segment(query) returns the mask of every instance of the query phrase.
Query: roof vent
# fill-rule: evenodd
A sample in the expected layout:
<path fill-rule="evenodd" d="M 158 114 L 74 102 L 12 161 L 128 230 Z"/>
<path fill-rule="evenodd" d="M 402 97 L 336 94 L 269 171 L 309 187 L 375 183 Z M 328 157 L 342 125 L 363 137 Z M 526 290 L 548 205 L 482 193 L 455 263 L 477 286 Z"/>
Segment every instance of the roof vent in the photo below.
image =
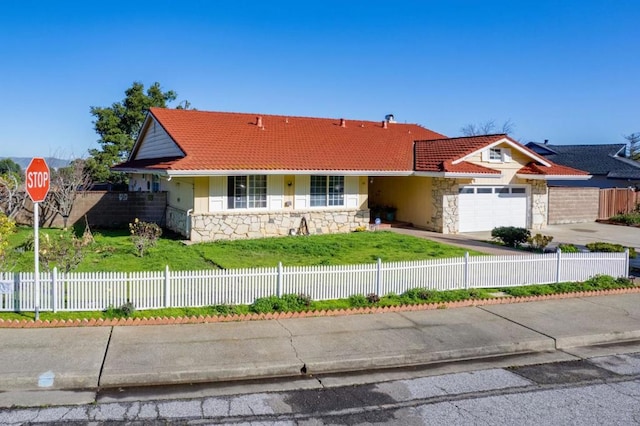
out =
<path fill-rule="evenodd" d="M 393 114 L 388 114 L 386 115 L 385 116 L 385 121 L 389 123 L 396 123 L 395 119 Z"/>
<path fill-rule="evenodd" d="M 545 145 L 547 145 L 549 141 L 548 139 L 545 139 L 544 142 Z"/>
<path fill-rule="evenodd" d="M 341 118 L 340 121 L 340 127 L 341 127 L 345 128 L 346 126 L 346 120 L 343 118 Z"/>
<path fill-rule="evenodd" d="M 382 127 L 383 129 L 387 129 L 388 127 L 388 122 L 385 120 L 383 120 L 382 123 Z"/>
<path fill-rule="evenodd" d="M 259 117 L 256 117 L 256 125 L 261 128 L 263 127 L 263 121 L 261 116 L 257 116 Z"/>

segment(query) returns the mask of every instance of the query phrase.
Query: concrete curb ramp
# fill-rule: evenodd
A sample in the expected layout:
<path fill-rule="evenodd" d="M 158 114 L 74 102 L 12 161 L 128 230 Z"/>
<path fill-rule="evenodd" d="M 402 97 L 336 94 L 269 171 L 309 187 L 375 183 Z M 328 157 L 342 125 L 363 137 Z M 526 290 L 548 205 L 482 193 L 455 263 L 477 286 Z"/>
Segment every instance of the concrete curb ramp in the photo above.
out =
<path fill-rule="evenodd" d="M 438 310 L 430 310 L 330 317 L 280 319 L 268 321 L 151 326 L 92 327 L 41 329 L 0 329 L 0 391 L 80 389 L 225 381 L 343 372 L 436 363 L 555 350 L 579 346 L 640 339 L 640 293 L 628 294 Z"/>

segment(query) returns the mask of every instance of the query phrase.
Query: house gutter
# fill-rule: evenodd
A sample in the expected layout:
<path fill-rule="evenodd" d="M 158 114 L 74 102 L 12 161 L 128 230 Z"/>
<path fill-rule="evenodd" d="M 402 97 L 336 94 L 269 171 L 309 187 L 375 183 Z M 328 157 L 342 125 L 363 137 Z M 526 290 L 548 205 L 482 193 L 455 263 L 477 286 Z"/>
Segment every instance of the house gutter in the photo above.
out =
<path fill-rule="evenodd" d="M 520 174 L 516 174 L 517 177 L 521 179 L 532 180 L 568 180 L 583 181 L 591 179 L 593 175 L 542 175 Z"/>
<path fill-rule="evenodd" d="M 337 175 L 352 176 L 411 176 L 414 172 L 405 170 L 391 171 L 369 170 L 288 170 L 284 169 L 274 170 L 257 170 L 253 169 L 231 170 L 182 170 L 178 171 L 174 170 L 164 172 L 167 176 L 180 177 L 224 176 L 231 176 L 254 175 L 260 174 L 263 175 L 310 175 L 333 176 Z M 155 172 L 147 170 L 143 173 L 153 173 Z"/>
<path fill-rule="evenodd" d="M 502 177 L 501 173 L 494 174 L 472 173 L 464 173 L 442 172 L 416 172 L 412 175 L 420 177 L 432 177 L 449 178 L 453 179 L 458 178 L 489 178 L 498 179 Z"/>

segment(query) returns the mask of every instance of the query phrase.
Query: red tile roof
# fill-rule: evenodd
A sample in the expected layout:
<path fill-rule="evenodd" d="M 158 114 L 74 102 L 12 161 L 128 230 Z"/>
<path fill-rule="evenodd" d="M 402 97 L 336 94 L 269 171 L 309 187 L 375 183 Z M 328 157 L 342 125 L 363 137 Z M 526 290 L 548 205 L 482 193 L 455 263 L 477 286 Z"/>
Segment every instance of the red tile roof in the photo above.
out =
<path fill-rule="evenodd" d="M 526 165 L 517 172 L 520 174 L 543 175 L 548 176 L 578 176 L 589 175 L 589 173 L 584 171 L 565 166 L 557 165 L 559 164 L 552 163 L 548 160 L 545 160 L 551 163 L 551 167 L 546 167 L 533 162 L 531 162 Z"/>
<path fill-rule="evenodd" d="M 494 135 L 488 135 L 431 140 L 415 141 L 415 170 L 426 172 L 447 172 L 470 173 L 500 174 L 500 172 L 489 168 L 465 162 L 461 162 L 457 164 L 452 164 L 453 161 L 458 160 L 501 139 L 508 138 L 506 134 L 498 134 Z"/>
<path fill-rule="evenodd" d="M 426 172 L 439 172 L 485 174 L 500 174 L 500 172 L 483 166 L 462 161 L 456 164 L 452 163 L 505 138 L 512 144 L 516 144 L 524 152 L 528 153 L 534 158 L 541 158 L 538 154 L 510 138 L 505 134 L 496 134 L 494 135 L 487 135 L 420 141 L 415 141 L 415 170 Z M 587 172 L 555 164 L 547 159 L 543 160 L 551 165 L 549 167 L 533 161 L 529 163 L 517 172 L 523 174 L 553 176 L 586 176 Z"/>
<path fill-rule="evenodd" d="M 387 172 L 436 172 L 496 175 L 500 171 L 464 161 L 455 162 L 487 146 L 504 139 L 530 153 L 533 159 L 541 157 L 504 134 L 449 138 L 418 125 L 364 121 L 343 119 L 318 118 L 151 108 L 150 113 L 186 155 L 181 157 L 134 160 L 140 141 L 144 139 L 144 131 L 132 155 L 133 160 L 117 165 L 115 169 L 140 169 L 176 171 L 270 170 L 297 171 L 350 171 Z M 518 172 L 524 174 L 552 176 L 589 175 L 585 172 L 554 164 L 545 159 L 551 168 L 532 161 Z"/>
<path fill-rule="evenodd" d="M 413 144 L 415 139 L 440 139 L 442 135 L 415 124 L 388 123 L 386 127 L 380 122 L 353 120 L 345 120 L 345 125 L 341 127 L 341 119 L 300 117 L 153 108 L 149 111 L 187 156 L 148 167 L 171 170 L 272 170 L 411 171 L 413 167 Z M 138 167 L 139 161 L 131 161 L 118 166 L 118 168 Z M 261 116 L 262 128 L 257 125 L 257 116 Z"/>

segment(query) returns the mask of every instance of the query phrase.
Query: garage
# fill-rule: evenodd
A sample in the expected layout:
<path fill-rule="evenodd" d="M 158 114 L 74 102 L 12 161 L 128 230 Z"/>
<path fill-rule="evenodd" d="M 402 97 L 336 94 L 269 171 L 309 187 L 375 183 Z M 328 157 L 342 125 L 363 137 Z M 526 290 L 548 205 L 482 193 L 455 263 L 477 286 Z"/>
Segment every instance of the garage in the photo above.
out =
<path fill-rule="evenodd" d="M 526 186 L 512 186 L 508 185 L 494 186 L 487 186 L 472 185 L 468 186 L 460 186 L 459 191 L 458 207 L 459 217 L 459 232 L 489 231 L 496 227 L 504 226 L 527 227 L 528 221 L 527 209 L 528 199 Z"/>

